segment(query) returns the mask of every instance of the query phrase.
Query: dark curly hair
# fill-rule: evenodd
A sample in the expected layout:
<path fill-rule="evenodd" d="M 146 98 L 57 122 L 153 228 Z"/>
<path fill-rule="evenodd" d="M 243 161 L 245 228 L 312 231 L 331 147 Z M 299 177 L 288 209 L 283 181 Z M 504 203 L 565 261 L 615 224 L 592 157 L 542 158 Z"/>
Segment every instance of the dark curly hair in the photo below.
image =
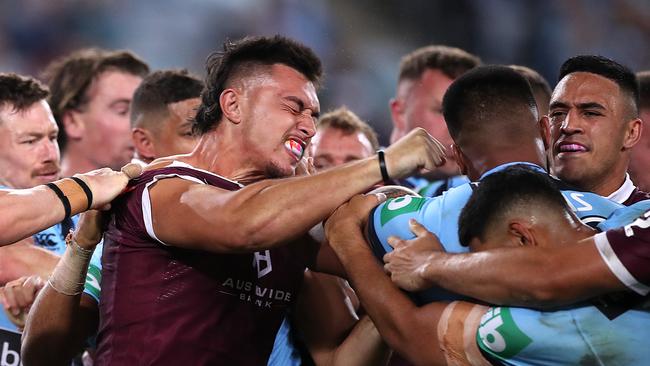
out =
<path fill-rule="evenodd" d="M 214 52 L 208 57 L 206 64 L 207 74 L 205 88 L 202 93 L 202 101 L 195 118 L 193 127 L 195 132 L 200 135 L 205 133 L 217 126 L 223 114 L 220 106 L 219 99 L 221 94 L 233 80 L 246 76 L 260 66 L 270 66 L 274 64 L 282 64 L 290 67 L 301 73 L 318 87 L 323 73 L 321 61 L 310 48 L 286 37 L 277 35 L 272 37 L 249 37 L 233 42 L 228 41 L 224 43 L 222 51 Z"/>

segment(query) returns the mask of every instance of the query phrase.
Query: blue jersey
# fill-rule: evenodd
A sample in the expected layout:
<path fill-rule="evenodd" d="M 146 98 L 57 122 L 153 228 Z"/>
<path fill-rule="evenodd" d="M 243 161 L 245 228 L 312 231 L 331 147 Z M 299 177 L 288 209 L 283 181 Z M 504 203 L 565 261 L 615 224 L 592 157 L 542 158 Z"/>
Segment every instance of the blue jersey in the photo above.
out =
<path fill-rule="evenodd" d="M 390 236 L 396 236 L 405 239 L 411 239 L 415 236 L 410 232 L 408 221 L 414 219 L 421 223 L 429 231 L 437 235 L 443 246 L 445 251 L 453 253 L 469 252 L 469 248 L 461 245 L 458 236 L 458 219 L 463 208 L 471 196 L 476 183 L 468 183 L 452 189 L 435 198 L 405 196 L 388 200 L 372 210 L 368 222 L 368 229 L 367 236 L 376 257 L 381 260 L 385 254 L 393 250 L 386 240 Z M 558 187 L 563 188 L 562 193 L 569 205 L 579 218 L 584 222 L 594 226 L 603 221 L 616 210 L 624 206 L 593 193 L 569 189 L 558 181 Z M 418 305 L 437 300 L 451 300 L 462 299 L 462 297 L 438 288 L 434 288 L 411 295 Z M 513 165 L 522 164 L 543 172 L 541 167 L 527 163 L 507 163 L 499 166 L 485 173 L 483 177 Z"/>
<path fill-rule="evenodd" d="M 572 308 L 549 312 L 513 307 L 492 307 L 483 317 L 476 336 L 477 342 L 482 351 L 490 358 L 495 359 L 506 365 L 563 365 L 594 364 L 639 365 L 646 364 L 650 358 L 650 348 L 647 344 L 650 333 L 650 311 L 641 306 L 624 311 L 612 319 L 595 306 L 584 304 Z M 632 206 L 619 209 L 606 221 L 600 224 L 598 228 L 607 229 L 626 226 L 650 209 L 650 201 L 642 201 Z"/>
<path fill-rule="evenodd" d="M 101 286 L 100 287 L 102 277 L 101 273 L 101 260 L 103 249 L 103 242 L 98 244 L 94 251 L 90 261 L 86 277 L 84 289 L 84 293 L 88 295 L 92 298 L 98 303 L 100 298 Z"/>

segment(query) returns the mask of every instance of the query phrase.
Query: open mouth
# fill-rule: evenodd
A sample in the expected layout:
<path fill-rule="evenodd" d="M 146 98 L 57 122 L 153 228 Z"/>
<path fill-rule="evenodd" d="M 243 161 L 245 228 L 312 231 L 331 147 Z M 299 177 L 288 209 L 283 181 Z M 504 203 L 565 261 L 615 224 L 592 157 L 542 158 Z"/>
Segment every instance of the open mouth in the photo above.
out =
<path fill-rule="evenodd" d="M 557 150 L 558 154 L 561 153 L 578 153 L 587 152 L 588 150 L 586 147 L 580 144 L 576 143 L 562 143 L 558 145 Z"/>
<path fill-rule="evenodd" d="M 301 159 L 304 153 L 304 144 L 303 142 L 296 139 L 291 138 L 287 140 L 286 140 L 284 144 L 285 149 L 298 161 Z"/>

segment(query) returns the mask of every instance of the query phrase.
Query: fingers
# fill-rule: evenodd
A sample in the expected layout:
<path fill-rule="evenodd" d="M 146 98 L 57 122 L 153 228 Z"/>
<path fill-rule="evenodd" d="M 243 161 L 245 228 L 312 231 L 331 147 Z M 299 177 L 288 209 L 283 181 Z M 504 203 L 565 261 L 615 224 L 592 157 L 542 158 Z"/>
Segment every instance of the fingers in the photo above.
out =
<path fill-rule="evenodd" d="M 430 234 L 430 233 L 424 226 L 419 223 L 414 219 L 410 219 L 409 222 L 409 227 L 412 233 L 416 235 L 416 237 L 422 237 Z"/>
<path fill-rule="evenodd" d="M 80 215 L 80 219 L 74 234 L 74 238 L 78 245 L 85 249 L 92 249 L 101 240 L 105 217 L 105 216 L 109 216 L 102 211 L 94 210 L 84 212 Z"/>
<path fill-rule="evenodd" d="M 141 175 L 142 171 L 142 166 L 138 164 L 132 163 L 128 163 L 130 164 L 127 164 L 121 168 L 121 172 L 125 174 L 128 178 L 128 179 L 132 179 L 137 177 Z"/>
<path fill-rule="evenodd" d="M 387 240 L 388 244 L 394 249 L 396 249 L 404 246 L 408 243 L 406 241 L 394 236 L 391 236 L 387 238 Z"/>
<path fill-rule="evenodd" d="M 24 277 L 6 284 L 6 286 L 2 289 L 3 305 L 12 315 L 17 316 L 30 307 L 34 300 L 38 292 L 44 286 L 44 282 L 39 276 L 32 276 L 28 277 Z"/>

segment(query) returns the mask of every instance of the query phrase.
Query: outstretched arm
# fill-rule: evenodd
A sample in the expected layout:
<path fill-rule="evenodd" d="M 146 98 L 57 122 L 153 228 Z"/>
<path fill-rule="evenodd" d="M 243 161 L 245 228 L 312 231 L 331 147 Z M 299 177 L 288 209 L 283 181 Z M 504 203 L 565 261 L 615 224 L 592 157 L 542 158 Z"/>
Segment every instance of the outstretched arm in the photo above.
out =
<path fill-rule="evenodd" d="M 229 191 L 176 178 L 160 180 L 150 190 L 154 232 L 160 240 L 169 245 L 224 253 L 239 252 L 251 252 L 271 248 L 296 238 L 303 234 L 329 214 L 340 204 L 356 194 L 364 191 L 382 180 L 377 156 L 344 165 L 315 175 L 262 181 L 247 186 L 237 191 Z M 417 129 L 385 151 L 389 175 L 395 178 L 403 177 L 423 168 L 431 169 L 444 161 L 442 146 L 421 129 Z M 236 228 L 236 230 L 215 230 L 215 228 Z"/>
<path fill-rule="evenodd" d="M 474 253 L 460 254 L 451 254 L 436 250 L 440 245 L 436 236 L 418 224 L 414 224 L 416 238 L 407 241 L 392 237 L 389 242 L 396 248 L 384 257 L 386 271 L 390 272 L 394 281 L 400 286 L 410 290 L 418 290 L 437 285 L 458 293 L 491 303 L 543 308 L 574 303 L 600 294 L 627 289 L 603 260 L 595 244 L 594 237 L 588 238 L 574 245 L 549 248 L 536 247 L 502 248 Z"/>
<path fill-rule="evenodd" d="M 44 185 L 41 185 L 30 189 L 10 190 L 0 190 L 0 246 L 11 244 L 56 224 L 65 218 L 65 210 L 61 200 L 53 190 Z M 130 178 L 137 177 L 142 169 L 134 164 L 127 164 L 120 173 L 107 168 L 105 168 L 74 176 L 85 182 L 93 196 L 92 208 L 100 208 L 106 205 L 124 189 Z M 88 206 L 87 197 L 82 188 L 69 178 L 53 182 L 59 188 L 70 204 L 70 214 L 74 215 L 86 210 Z"/>

